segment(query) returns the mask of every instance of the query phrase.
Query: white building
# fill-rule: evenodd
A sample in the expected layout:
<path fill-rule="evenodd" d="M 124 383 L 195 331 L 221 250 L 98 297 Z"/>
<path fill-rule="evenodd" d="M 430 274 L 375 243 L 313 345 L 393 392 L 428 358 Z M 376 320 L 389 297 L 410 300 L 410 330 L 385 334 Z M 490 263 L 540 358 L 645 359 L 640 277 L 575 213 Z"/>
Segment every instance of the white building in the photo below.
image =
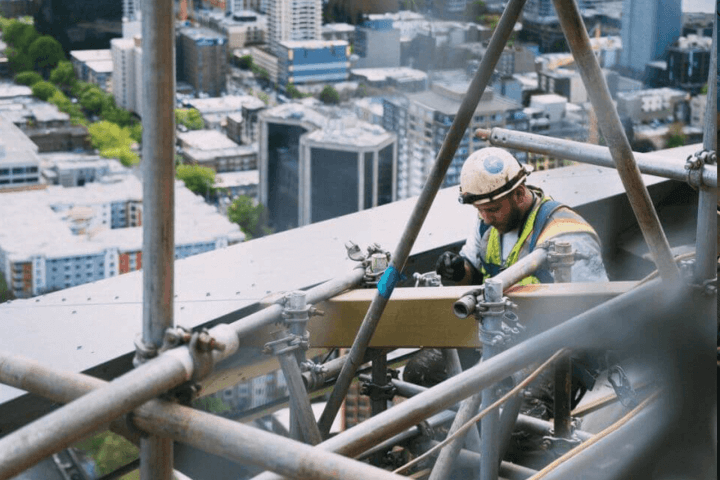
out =
<path fill-rule="evenodd" d="M 322 0 L 270 0 L 268 7 L 268 42 L 273 53 L 278 57 L 281 50 L 280 43 L 285 41 L 318 40 L 322 39 Z"/>
<path fill-rule="evenodd" d="M 38 147 L 16 126 L 0 113 L 0 193 L 31 188 L 41 188 L 45 185 L 41 184 L 40 172 L 40 161 L 38 155 Z M 3 226 L 1 230 L 5 230 L 5 223 L 2 215 L 0 215 L 1 222 Z M 7 197 L 3 195 L 0 201 L 1 205 Z"/>
<path fill-rule="evenodd" d="M 140 36 L 132 39 L 120 38 L 111 40 L 111 54 L 113 66 L 112 92 L 118 106 L 141 115 L 142 107 L 142 53 Z"/>
<path fill-rule="evenodd" d="M 15 296 L 24 298 L 91 282 L 136 270 L 142 268 L 142 186 L 140 181 L 131 174 L 104 182 L 91 183 L 79 188 L 51 186 L 46 189 L 3 194 L 0 204 L 0 216 L 3 220 L 3 227 L 0 231 L 0 271 Z M 228 246 L 242 241 L 245 237 L 237 225 L 230 222 L 202 199 L 188 190 L 180 180 L 175 184 L 175 255 L 178 259 Z"/>

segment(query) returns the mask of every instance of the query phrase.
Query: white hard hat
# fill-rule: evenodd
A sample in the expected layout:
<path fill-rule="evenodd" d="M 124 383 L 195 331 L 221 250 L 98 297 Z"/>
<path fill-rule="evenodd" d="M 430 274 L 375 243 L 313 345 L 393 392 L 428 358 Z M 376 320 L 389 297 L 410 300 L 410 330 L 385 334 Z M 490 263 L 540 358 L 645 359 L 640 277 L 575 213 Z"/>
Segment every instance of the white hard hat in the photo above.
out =
<path fill-rule="evenodd" d="M 475 152 L 468 157 L 462 168 L 460 178 L 460 191 L 459 202 L 465 204 L 479 204 L 491 202 L 506 195 L 523 183 L 532 170 L 530 166 L 522 165 L 508 152 L 500 148 L 488 147 Z"/>

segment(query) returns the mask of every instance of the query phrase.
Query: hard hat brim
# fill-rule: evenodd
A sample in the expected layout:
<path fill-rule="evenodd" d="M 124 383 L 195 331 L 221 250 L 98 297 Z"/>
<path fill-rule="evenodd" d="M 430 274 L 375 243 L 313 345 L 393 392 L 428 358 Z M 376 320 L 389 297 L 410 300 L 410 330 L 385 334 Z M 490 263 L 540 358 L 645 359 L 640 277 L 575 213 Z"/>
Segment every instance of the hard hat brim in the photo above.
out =
<path fill-rule="evenodd" d="M 532 169 L 525 166 L 523 166 L 515 177 L 510 181 L 493 191 L 485 194 L 479 194 L 461 193 L 458 199 L 461 204 L 483 204 L 492 202 L 505 196 L 511 192 L 524 182 Z"/>

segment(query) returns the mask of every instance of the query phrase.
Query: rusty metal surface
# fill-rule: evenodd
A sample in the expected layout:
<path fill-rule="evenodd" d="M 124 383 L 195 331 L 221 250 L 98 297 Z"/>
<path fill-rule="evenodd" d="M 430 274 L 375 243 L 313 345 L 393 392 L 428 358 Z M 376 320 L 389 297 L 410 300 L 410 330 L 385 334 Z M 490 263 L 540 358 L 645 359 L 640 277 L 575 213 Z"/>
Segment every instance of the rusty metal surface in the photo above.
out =
<path fill-rule="evenodd" d="M 459 319 L 452 313 L 452 304 L 471 288 L 467 286 L 453 287 L 398 288 L 394 291 L 370 345 L 374 347 L 479 347 L 477 322 L 473 318 Z M 543 330 L 552 324 L 554 315 L 556 322 L 564 320 L 631 289 L 637 282 L 611 282 L 605 283 L 541 284 L 513 287 L 505 293 L 518 306 L 518 315 L 531 332 Z M 327 314 L 323 317 L 316 317 L 310 320 L 310 344 L 314 347 L 342 347 L 351 345 L 374 294 L 373 290 L 354 290 L 318 305 Z"/>

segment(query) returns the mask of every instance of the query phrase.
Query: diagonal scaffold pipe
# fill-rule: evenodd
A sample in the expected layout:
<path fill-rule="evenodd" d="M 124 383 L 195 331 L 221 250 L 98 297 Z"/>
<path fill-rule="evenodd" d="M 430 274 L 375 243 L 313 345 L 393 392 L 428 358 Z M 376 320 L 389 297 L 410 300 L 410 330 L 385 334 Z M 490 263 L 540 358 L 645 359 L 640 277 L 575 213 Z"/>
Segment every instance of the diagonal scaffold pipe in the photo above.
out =
<path fill-rule="evenodd" d="M 560 348 L 604 348 L 611 345 L 615 348 L 623 347 L 622 342 L 632 342 L 638 331 L 652 322 L 656 327 L 659 319 L 669 315 L 677 315 L 680 308 L 687 308 L 687 304 L 680 305 L 685 297 L 690 297 L 690 289 L 676 284 L 666 284 L 656 279 L 591 309 L 503 352 L 395 406 L 390 409 L 330 438 L 316 447 L 353 457 L 369 449 L 374 445 L 389 438 L 487 387 L 491 386 L 524 367 L 547 358 Z M 282 478 L 266 471 L 252 480 L 278 480 Z M 625 321 L 631 317 L 633 322 Z"/>
<path fill-rule="evenodd" d="M 98 390 L 93 391 L 0 439 L 0 480 L 8 472 L 18 473 L 31 466 L 50 454 L 60 451 L 99 427 L 128 412 L 149 400 L 193 378 L 197 370 L 192 352 L 186 344 L 165 352 L 108 383 Z M 230 356 L 238 350 L 240 338 L 281 319 L 283 307 L 277 303 L 269 307 L 230 324 L 221 324 L 209 329 L 210 336 L 225 346 L 224 350 L 210 352 L 213 365 Z M 330 298 L 360 283 L 364 274 L 364 268 L 355 268 L 347 274 L 307 290 L 308 303 L 313 303 Z M 0 364 L 7 353 L 0 352 Z"/>
<path fill-rule="evenodd" d="M 589 97 L 597 115 L 599 125 L 610 150 L 618 172 L 627 194 L 629 201 L 661 277 L 666 280 L 677 280 L 681 275 L 672 255 L 669 244 L 651 200 L 649 193 L 643 182 L 629 143 L 614 105 L 604 77 L 590 44 L 588 35 L 575 0 L 553 0 L 561 27 L 579 70 Z"/>
<path fill-rule="evenodd" d="M 411 250 L 460 143 L 465 134 L 482 95 L 490 79 L 499 58 L 518 19 L 526 0 L 510 0 L 502 15 L 489 43 L 488 48 L 470 85 L 446 137 L 396 249 L 392 256 L 391 263 L 380 282 L 375 296 L 361 325 L 344 366 L 318 423 L 322 435 L 327 436 L 368 346 Z"/>
<path fill-rule="evenodd" d="M 307 478 L 333 480 L 338 478 L 360 480 L 368 479 L 399 480 L 404 478 L 381 469 L 332 453 L 315 449 L 310 446 L 224 418 L 165 401 L 152 400 L 134 411 L 129 420 L 139 433 L 146 432 L 168 441 L 179 441 L 238 463 L 259 466 L 295 478 Z M 102 388 L 109 382 L 86 375 L 59 371 L 18 355 L 0 354 L 0 382 L 47 397 L 55 401 L 65 402 Z M 8 473 L 2 468 L 0 478 L 7 478 Z"/>

